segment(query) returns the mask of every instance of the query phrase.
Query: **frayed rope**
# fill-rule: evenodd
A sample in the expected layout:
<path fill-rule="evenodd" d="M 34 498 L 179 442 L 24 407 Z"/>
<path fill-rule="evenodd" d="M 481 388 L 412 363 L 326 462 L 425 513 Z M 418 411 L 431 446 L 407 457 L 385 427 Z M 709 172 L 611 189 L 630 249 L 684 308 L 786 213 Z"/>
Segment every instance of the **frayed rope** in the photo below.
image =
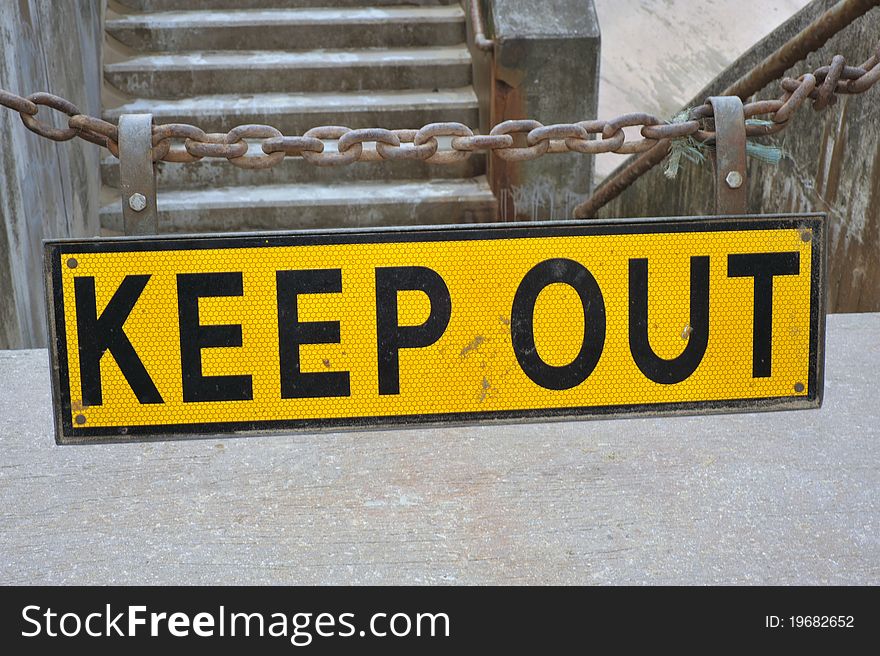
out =
<path fill-rule="evenodd" d="M 713 149 L 690 136 L 686 136 L 672 139 L 664 175 L 669 179 L 676 178 L 684 160 L 700 165 L 706 160 L 706 151 Z M 746 144 L 746 152 L 748 156 L 776 167 L 783 157 L 783 151 L 779 146 L 763 144 L 749 139 Z M 675 115 L 671 120 L 672 124 L 681 123 L 690 120 L 690 109 L 686 109 Z M 765 126 L 774 125 L 771 121 L 759 119 L 746 119 L 746 125 Z"/>

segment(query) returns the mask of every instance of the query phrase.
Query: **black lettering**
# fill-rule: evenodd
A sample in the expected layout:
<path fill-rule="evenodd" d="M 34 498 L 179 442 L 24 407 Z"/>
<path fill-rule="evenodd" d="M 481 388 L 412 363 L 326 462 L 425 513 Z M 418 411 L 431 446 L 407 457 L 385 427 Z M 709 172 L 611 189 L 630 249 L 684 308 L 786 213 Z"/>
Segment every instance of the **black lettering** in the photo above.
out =
<path fill-rule="evenodd" d="M 340 325 L 339 321 L 303 322 L 298 321 L 298 296 L 304 294 L 319 294 L 340 293 L 342 289 L 341 269 L 320 270 L 289 270 L 276 272 L 280 361 L 281 365 L 281 398 L 350 397 L 350 375 L 348 371 L 301 372 L 300 347 L 304 344 L 335 344 L 340 342 Z"/>
<path fill-rule="evenodd" d="M 201 325 L 199 317 L 199 299 L 206 297 L 220 297 L 243 296 L 243 281 L 241 272 L 219 273 L 177 274 L 178 312 L 181 356 L 183 401 L 188 403 L 195 402 L 253 400 L 252 379 L 250 375 L 206 376 L 202 375 L 202 349 L 218 347 L 242 347 L 242 326 L 237 324 L 219 325 Z"/>
<path fill-rule="evenodd" d="M 775 253 L 734 254 L 728 255 L 728 277 L 754 277 L 753 344 L 753 378 L 771 377 L 772 368 L 772 325 L 773 303 L 773 280 L 774 276 L 800 275 L 800 252 L 779 252 Z"/>
<path fill-rule="evenodd" d="M 399 350 L 405 348 L 423 348 L 434 344 L 446 330 L 451 317 L 451 299 L 447 285 L 438 273 L 426 267 L 407 266 L 403 267 L 384 267 L 376 269 L 376 303 L 378 354 L 378 373 L 379 393 L 383 395 L 400 394 L 399 368 Z M 398 295 L 399 291 L 421 291 L 429 297 L 431 309 L 428 319 L 420 326 L 400 326 L 398 314 Z"/>
<path fill-rule="evenodd" d="M 629 264 L 629 343 L 632 356 L 637 366 L 648 379 L 661 384 L 674 384 L 682 382 L 692 375 L 703 359 L 709 341 L 709 257 L 705 256 L 690 257 L 690 333 L 686 346 L 680 355 L 670 360 L 658 357 L 650 345 L 648 329 L 648 259 L 630 259 Z"/>
<path fill-rule="evenodd" d="M 99 317 L 97 315 L 95 277 L 82 276 L 74 278 L 74 285 L 82 400 L 83 406 L 99 406 L 103 404 L 100 362 L 105 352 L 109 350 L 140 403 L 145 404 L 164 403 L 161 396 L 126 334 L 123 327 L 150 278 L 150 275 L 128 275 L 122 282 Z"/>
<path fill-rule="evenodd" d="M 593 371 L 598 363 L 604 347 L 606 331 L 606 313 L 604 299 L 595 278 L 583 265 L 568 259 L 551 259 L 538 264 L 526 274 L 516 291 L 511 312 L 511 335 L 514 352 L 521 369 L 533 382 L 547 389 L 566 390 L 575 387 L 585 381 Z M 572 287 L 580 298 L 584 315 L 584 334 L 580 351 L 572 362 L 563 366 L 552 366 L 543 361 L 537 352 L 534 334 L 534 310 L 537 299 L 543 289 L 554 283 L 563 283 Z"/>

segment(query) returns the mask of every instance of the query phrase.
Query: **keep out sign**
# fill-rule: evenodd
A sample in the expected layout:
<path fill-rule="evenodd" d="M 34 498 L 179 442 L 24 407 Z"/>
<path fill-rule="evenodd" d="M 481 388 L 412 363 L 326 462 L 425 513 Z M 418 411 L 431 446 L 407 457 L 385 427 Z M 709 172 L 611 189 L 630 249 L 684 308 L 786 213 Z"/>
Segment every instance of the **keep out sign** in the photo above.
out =
<path fill-rule="evenodd" d="M 824 217 L 798 216 L 514 224 L 487 226 L 56 241 L 45 244 L 57 434 L 59 444 L 165 437 L 450 422 L 817 407 L 822 396 Z"/>

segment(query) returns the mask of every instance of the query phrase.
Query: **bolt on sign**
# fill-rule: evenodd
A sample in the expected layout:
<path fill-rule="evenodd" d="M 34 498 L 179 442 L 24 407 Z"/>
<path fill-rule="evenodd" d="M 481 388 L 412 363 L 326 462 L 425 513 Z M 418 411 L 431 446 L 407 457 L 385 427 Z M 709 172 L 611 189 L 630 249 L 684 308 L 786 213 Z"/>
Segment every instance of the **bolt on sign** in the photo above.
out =
<path fill-rule="evenodd" d="M 456 422 L 807 408 L 821 405 L 824 326 L 825 220 L 823 215 L 547 223 L 287 233 L 49 241 L 45 244 L 57 438 L 59 444 L 152 438 Z"/>

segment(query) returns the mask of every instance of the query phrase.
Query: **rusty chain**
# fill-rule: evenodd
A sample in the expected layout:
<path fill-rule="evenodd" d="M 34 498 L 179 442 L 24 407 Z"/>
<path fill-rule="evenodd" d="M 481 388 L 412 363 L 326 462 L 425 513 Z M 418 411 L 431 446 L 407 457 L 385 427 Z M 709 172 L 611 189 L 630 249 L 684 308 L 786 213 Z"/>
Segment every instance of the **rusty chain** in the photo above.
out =
<path fill-rule="evenodd" d="M 153 128 L 153 161 L 193 162 L 206 158 L 225 158 L 235 166 L 252 169 L 270 168 L 281 163 L 286 156 L 299 157 L 316 166 L 341 166 L 365 161 L 418 160 L 441 165 L 459 163 L 479 151 L 494 152 L 499 158 L 510 161 L 527 161 L 549 154 L 572 152 L 584 154 L 613 153 L 630 154 L 646 152 L 664 140 L 690 137 L 704 143 L 714 140 L 712 105 L 707 104 L 691 109 L 686 121 L 672 123 L 644 113 L 629 113 L 609 120 L 592 120 L 546 126 L 535 120 L 507 120 L 493 127 L 488 135 L 477 134 L 463 123 L 432 123 L 419 129 L 390 130 L 382 128 L 353 129 L 342 126 L 321 126 L 310 129 L 301 136 L 286 136 L 269 125 L 241 125 L 225 133 L 207 133 L 196 126 L 176 123 L 157 125 Z M 817 111 L 836 103 L 838 95 L 863 93 L 880 80 L 880 46 L 861 66 L 847 66 L 845 58 L 837 54 L 829 64 L 797 78 L 783 78 L 780 83 L 783 93 L 778 99 L 753 102 L 744 105 L 746 119 L 767 115 L 769 120 L 747 125 L 749 137 L 769 136 L 785 129 L 794 113 L 809 99 Z M 105 147 L 118 158 L 118 128 L 113 123 L 81 113 L 70 101 L 48 93 L 36 93 L 25 98 L 0 89 L 0 104 L 18 112 L 27 129 L 53 141 L 66 141 L 77 137 Z M 67 128 L 55 128 L 37 118 L 42 105 L 67 115 Z M 628 141 L 623 129 L 639 126 L 640 140 Z M 250 155 L 248 140 L 258 140 L 262 154 Z M 441 148 L 438 138 L 451 138 L 448 148 Z M 327 149 L 327 141 L 336 141 L 336 150 Z M 363 147 L 372 142 L 376 148 Z"/>

